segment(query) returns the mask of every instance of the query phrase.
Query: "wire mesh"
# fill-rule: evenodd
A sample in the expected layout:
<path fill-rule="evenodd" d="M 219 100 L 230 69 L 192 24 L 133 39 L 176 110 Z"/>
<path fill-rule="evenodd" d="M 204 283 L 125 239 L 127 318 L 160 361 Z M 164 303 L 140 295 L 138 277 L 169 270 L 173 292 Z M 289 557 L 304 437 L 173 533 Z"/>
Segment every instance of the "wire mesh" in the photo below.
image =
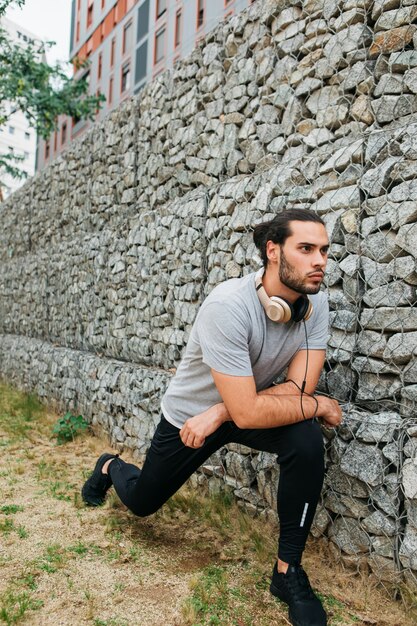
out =
<path fill-rule="evenodd" d="M 332 242 L 326 278 L 331 314 L 327 359 L 318 390 L 339 400 L 344 408 L 344 424 L 336 432 L 323 430 L 326 447 L 326 481 L 312 534 L 326 538 L 334 559 L 353 569 L 370 569 L 378 579 L 396 585 L 400 575 L 413 585 L 417 583 L 417 456 L 416 385 L 417 319 L 416 296 L 417 202 L 417 15 L 414 3 L 307 0 L 302 3 L 255 2 L 249 11 L 234 16 L 210 34 L 187 59 L 154 80 L 148 87 L 95 127 L 34 181 L 2 206 L 0 305 L 2 339 L 2 374 L 19 379 L 16 362 L 25 370 L 21 378 L 41 392 L 74 403 L 111 433 L 115 444 L 134 448 L 142 459 L 159 411 L 158 400 L 180 358 L 201 300 L 221 281 L 247 274 L 261 264 L 252 241 L 252 226 L 287 208 L 309 208 L 323 217 Z M 274 518 L 279 467 L 274 456 L 231 445 L 212 456 L 192 482 L 209 490 L 230 489 L 248 512 Z"/>

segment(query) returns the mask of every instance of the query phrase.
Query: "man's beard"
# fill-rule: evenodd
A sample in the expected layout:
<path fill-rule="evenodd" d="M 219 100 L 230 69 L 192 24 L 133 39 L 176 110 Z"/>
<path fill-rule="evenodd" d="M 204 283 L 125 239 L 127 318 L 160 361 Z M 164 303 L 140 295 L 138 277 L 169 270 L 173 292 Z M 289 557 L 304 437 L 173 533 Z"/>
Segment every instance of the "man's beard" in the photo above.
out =
<path fill-rule="evenodd" d="M 280 252 L 279 277 L 282 283 L 287 287 L 301 294 L 315 294 L 319 292 L 321 283 L 317 284 L 317 286 L 309 286 L 305 285 L 303 278 L 299 275 L 294 267 L 288 263 L 282 248 L 281 247 Z"/>

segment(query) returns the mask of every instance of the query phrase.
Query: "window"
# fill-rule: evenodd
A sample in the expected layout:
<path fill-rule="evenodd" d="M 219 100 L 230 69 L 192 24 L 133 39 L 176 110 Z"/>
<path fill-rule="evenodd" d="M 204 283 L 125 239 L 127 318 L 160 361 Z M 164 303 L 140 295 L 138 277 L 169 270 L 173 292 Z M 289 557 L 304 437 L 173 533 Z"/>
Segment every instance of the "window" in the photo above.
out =
<path fill-rule="evenodd" d="M 46 141 L 45 146 L 45 159 L 49 159 L 50 149 L 49 141 Z"/>
<path fill-rule="evenodd" d="M 29 153 L 25 151 L 23 155 L 24 159 L 24 160 L 28 160 L 29 158 Z"/>
<path fill-rule="evenodd" d="M 165 35 L 166 31 L 164 27 L 157 32 L 155 36 L 155 48 L 154 63 L 156 64 L 163 60 L 164 56 L 165 44 Z"/>
<path fill-rule="evenodd" d="M 126 63 L 122 68 L 121 83 L 121 92 L 123 93 L 129 89 L 130 87 L 130 63 Z"/>
<path fill-rule="evenodd" d="M 14 153 L 14 149 L 13 146 L 8 146 L 8 150 L 10 153 Z"/>
<path fill-rule="evenodd" d="M 15 134 L 15 127 L 13 126 L 9 126 L 9 134 L 13 134 L 11 135 Z"/>
<path fill-rule="evenodd" d="M 101 9 L 103 10 L 105 7 L 105 0 L 101 0 Z"/>
<path fill-rule="evenodd" d="M 110 105 L 112 104 L 113 96 L 113 77 L 111 77 L 109 81 L 109 89 L 108 100 L 108 104 Z"/>
<path fill-rule="evenodd" d="M 166 0 L 157 0 L 157 11 L 156 15 L 157 19 L 160 17 L 166 12 L 167 6 L 166 7 L 167 4 Z"/>
<path fill-rule="evenodd" d="M 147 73 L 147 58 L 148 42 L 146 41 L 138 47 L 136 53 L 135 78 L 135 84 L 146 77 Z"/>
<path fill-rule="evenodd" d="M 61 129 L 61 144 L 64 144 L 66 141 L 67 130 L 67 126 L 66 122 L 64 122 Z"/>
<path fill-rule="evenodd" d="M 111 49 L 110 62 L 110 66 L 113 67 L 115 58 L 115 47 L 116 43 L 115 38 L 113 38 L 111 44 Z"/>
<path fill-rule="evenodd" d="M 176 12 L 175 27 L 175 40 L 174 42 L 175 48 L 179 47 L 180 43 L 181 43 L 182 33 L 182 11 L 180 10 Z"/>
<path fill-rule="evenodd" d="M 57 147 L 58 135 L 56 130 L 54 133 L 54 150 L 56 153 L 57 149 Z"/>
<path fill-rule="evenodd" d="M 149 0 L 147 0 L 138 8 L 138 16 L 137 39 L 137 43 L 148 33 L 149 25 Z"/>
<path fill-rule="evenodd" d="M 197 0 L 197 28 L 199 28 L 203 25 L 204 21 L 204 17 L 205 11 L 204 6 L 205 0 Z"/>
<path fill-rule="evenodd" d="M 25 132 L 25 139 L 28 140 L 30 139 L 30 134 L 29 132 Z"/>
<path fill-rule="evenodd" d="M 87 29 L 92 25 L 93 19 L 93 2 L 90 0 L 90 3 L 87 9 Z"/>
<path fill-rule="evenodd" d="M 100 80 L 102 76 L 102 53 L 99 53 L 98 58 L 98 67 L 97 76 L 98 80 Z"/>
<path fill-rule="evenodd" d="M 127 53 L 126 52 L 131 50 L 132 46 L 132 34 L 133 28 L 132 21 L 130 21 L 124 26 L 123 39 L 123 54 Z"/>

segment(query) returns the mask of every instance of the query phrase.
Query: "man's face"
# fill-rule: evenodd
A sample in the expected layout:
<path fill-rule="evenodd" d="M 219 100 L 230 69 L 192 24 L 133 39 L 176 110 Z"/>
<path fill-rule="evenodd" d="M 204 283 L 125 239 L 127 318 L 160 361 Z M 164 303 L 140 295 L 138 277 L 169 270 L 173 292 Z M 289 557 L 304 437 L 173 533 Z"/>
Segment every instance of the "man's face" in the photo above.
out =
<path fill-rule="evenodd" d="M 311 222 L 291 221 L 290 226 L 292 233 L 280 247 L 279 262 L 279 277 L 282 284 L 296 292 L 303 294 L 314 294 L 319 292 L 324 276 L 324 272 L 327 262 L 329 242 L 325 227 L 321 223 Z"/>

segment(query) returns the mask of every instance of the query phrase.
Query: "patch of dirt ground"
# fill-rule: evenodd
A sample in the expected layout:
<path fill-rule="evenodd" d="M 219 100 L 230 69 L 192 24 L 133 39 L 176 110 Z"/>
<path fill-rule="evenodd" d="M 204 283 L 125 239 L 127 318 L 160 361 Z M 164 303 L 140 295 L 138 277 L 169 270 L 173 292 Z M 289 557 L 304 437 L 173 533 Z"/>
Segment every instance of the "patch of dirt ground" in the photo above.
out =
<path fill-rule="evenodd" d="M 206 625 L 275 626 L 289 624 L 286 606 L 276 601 L 268 592 L 276 541 L 276 528 L 264 521 L 247 516 L 225 496 L 205 497 L 185 488 L 154 516 L 143 520 L 132 516 L 112 492 L 104 506 L 96 509 L 85 507 L 80 498 L 80 489 L 100 453 L 110 449 L 105 440 L 87 433 L 64 445 L 57 445 L 51 431 L 58 415 L 5 386 L 0 384 L 0 623 L 36 626 L 202 626 Z M 379 588 L 370 577 L 350 574 L 330 562 L 323 542 L 310 542 L 305 557 L 305 564 L 313 586 L 320 591 L 329 615 L 329 626 L 346 625 L 410 626 L 416 623 L 409 608 L 393 600 L 388 590 Z"/>

